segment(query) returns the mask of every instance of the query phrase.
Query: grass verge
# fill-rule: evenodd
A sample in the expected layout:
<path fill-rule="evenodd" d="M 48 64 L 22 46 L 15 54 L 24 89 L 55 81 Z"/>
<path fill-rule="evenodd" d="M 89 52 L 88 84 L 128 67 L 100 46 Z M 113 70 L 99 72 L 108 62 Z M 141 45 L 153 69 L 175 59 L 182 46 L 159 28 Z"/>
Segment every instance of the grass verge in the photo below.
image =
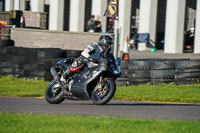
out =
<path fill-rule="evenodd" d="M 118 100 L 124 100 L 143 101 L 166 102 L 170 102 L 191 103 L 200 103 L 200 84 L 185 85 L 165 84 L 158 85 L 144 84 L 145 85 L 131 86 L 118 86 L 117 89 L 116 93 L 113 99 Z M 49 83 L 41 80 L 20 79 L 8 76 L 6 77 L 0 77 L 0 96 L 5 96 L 26 97 L 44 97 L 45 90 Z"/>
<path fill-rule="evenodd" d="M 2 76 L 4 77 L 0 77 L 0 96 L 5 96 L 22 97 L 40 97 L 44 96 L 45 90 L 49 82 L 47 82 L 40 80 L 31 79 L 15 78 L 11 76 Z"/>
<path fill-rule="evenodd" d="M 198 133 L 200 130 L 200 121 L 178 121 L 158 120 L 146 119 L 124 118 L 105 117 L 83 116 L 62 115 L 34 114 L 24 114 L 4 113 L 0 113 L 0 132 L 5 133 L 11 133 L 9 132 L 16 133 L 53 133 L 58 132 L 62 133 L 66 132 L 73 133 L 103 133 L 101 132 L 118 133 L 161 133 Z"/>
<path fill-rule="evenodd" d="M 165 102 L 171 102 L 190 103 L 200 103 L 200 84 L 181 85 L 169 84 L 154 85 L 148 84 L 142 84 L 144 85 L 134 86 L 124 86 L 118 87 L 115 95 L 114 99 L 126 100 L 141 101 L 146 101 Z"/>

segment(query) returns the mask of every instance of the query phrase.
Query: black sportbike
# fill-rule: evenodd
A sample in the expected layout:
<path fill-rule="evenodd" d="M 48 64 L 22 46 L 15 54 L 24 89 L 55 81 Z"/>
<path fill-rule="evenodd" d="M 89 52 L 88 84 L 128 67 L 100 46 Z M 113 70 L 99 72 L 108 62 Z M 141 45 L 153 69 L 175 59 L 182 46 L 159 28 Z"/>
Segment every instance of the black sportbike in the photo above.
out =
<path fill-rule="evenodd" d="M 115 60 L 115 59 L 113 55 L 114 54 L 108 53 L 102 59 L 100 63 L 96 64 L 91 62 L 87 62 L 85 67 L 81 70 L 80 70 L 74 75 L 65 80 L 67 81 L 63 83 L 60 79 L 62 75 L 68 68 L 73 63 L 73 59 L 69 58 L 68 58 L 58 61 L 55 67 L 51 67 L 51 73 L 53 77 L 53 79 L 46 89 L 45 98 L 48 103 L 53 104 L 58 104 L 65 100 L 65 99 L 72 100 L 89 100 L 91 99 L 94 104 L 98 105 L 102 105 L 107 103 L 111 100 L 114 95 L 116 90 L 116 86 L 115 81 L 120 75 L 120 68 L 119 66 L 120 62 Z"/>

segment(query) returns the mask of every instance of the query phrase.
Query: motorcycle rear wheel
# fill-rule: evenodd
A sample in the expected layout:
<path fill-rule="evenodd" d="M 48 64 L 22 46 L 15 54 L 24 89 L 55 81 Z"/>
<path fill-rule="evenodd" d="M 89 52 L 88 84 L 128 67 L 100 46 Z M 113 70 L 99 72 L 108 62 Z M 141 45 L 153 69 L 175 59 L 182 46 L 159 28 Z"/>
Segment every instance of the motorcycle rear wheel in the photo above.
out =
<path fill-rule="evenodd" d="M 97 105 L 103 105 L 107 103 L 111 100 L 115 93 L 116 89 L 116 85 L 113 79 L 111 78 L 104 78 L 106 79 L 102 79 L 104 80 L 104 84 L 102 89 L 100 90 L 95 87 L 95 89 L 93 90 L 91 98 L 93 103 Z"/>
<path fill-rule="evenodd" d="M 51 104 L 58 104 L 62 102 L 63 100 L 64 102 L 64 92 L 63 92 L 61 87 L 59 88 L 55 88 L 57 89 L 55 93 L 54 91 L 56 90 L 52 88 L 58 83 L 54 80 L 48 85 L 48 86 L 46 90 L 45 97 L 46 101 Z"/>

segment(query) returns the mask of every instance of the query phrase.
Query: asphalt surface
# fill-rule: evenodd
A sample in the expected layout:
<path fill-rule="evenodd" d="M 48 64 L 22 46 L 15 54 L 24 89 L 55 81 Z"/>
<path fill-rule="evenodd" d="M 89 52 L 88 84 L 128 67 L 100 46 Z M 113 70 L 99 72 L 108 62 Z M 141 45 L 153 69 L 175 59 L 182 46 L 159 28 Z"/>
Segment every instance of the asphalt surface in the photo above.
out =
<path fill-rule="evenodd" d="M 0 112 L 4 112 L 27 113 L 45 113 L 62 114 L 81 115 L 104 116 L 119 117 L 123 117 L 146 118 L 160 119 L 175 120 L 200 120 L 200 104 L 184 104 L 162 103 L 153 103 L 141 102 L 119 101 L 111 101 L 106 105 L 93 105 L 91 101 L 74 101 L 66 100 L 60 104 L 55 105 L 51 104 L 49 104 L 44 100 L 46 99 L 32 98 L 16 98 L 4 97 L 0 97 Z"/>

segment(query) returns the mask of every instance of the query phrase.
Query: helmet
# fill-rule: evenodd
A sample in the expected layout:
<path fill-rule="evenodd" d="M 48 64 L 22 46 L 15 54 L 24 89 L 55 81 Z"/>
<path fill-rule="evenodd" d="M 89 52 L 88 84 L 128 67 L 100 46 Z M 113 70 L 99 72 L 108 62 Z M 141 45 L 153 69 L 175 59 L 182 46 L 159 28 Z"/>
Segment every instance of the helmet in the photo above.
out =
<path fill-rule="evenodd" d="M 101 37 L 100 35 L 99 41 L 99 45 L 102 49 L 106 50 L 104 49 L 109 48 L 107 47 L 113 44 L 113 40 L 112 37 L 111 37 L 107 35 L 102 35 Z"/>

